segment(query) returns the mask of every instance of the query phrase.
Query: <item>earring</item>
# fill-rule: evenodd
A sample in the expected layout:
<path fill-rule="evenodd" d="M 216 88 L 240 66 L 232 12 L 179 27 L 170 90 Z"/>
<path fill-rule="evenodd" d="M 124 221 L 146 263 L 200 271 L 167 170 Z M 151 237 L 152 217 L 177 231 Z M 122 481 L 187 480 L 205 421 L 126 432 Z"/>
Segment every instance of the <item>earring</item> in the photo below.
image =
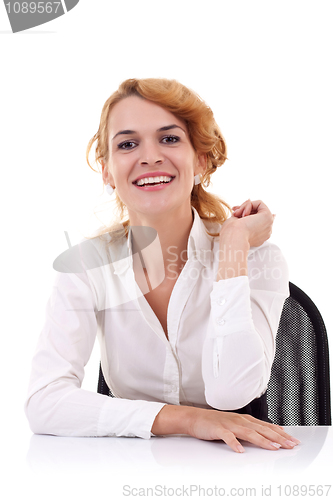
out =
<path fill-rule="evenodd" d="M 106 190 L 109 195 L 111 196 L 113 194 L 114 190 L 114 188 L 109 184 L 106 185 Z"/>
<path fill-rule="evenodd" d="M 194 176 L 194 185 L 198 185 L 201 184 L 201 178 L 200 174 L 198 174 Z"/>

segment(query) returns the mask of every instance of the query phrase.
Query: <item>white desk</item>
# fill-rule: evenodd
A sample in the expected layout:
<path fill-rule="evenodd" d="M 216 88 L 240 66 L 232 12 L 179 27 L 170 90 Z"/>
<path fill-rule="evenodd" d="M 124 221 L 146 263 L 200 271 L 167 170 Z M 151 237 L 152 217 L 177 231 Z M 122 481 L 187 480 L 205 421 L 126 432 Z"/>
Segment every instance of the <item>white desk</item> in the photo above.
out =
<path fill-rule="evenodd" d="M 256 488 L 256 497 L 268 496 L 284 498 L 298 496 L 290 494 L 290 485 L 316 486 L 332 484 L 332 466 L 333 434 L 332 427 L 288 427 L 288 432 L 303 442 L 292 450 L 269 451 L 245 444 L 245 454 L 236 454 L 223 443 L 202 441 L 186 436 L 157 437 L 147 440 L 136 438 L 62 438 L 50 436 L 32 435 L 26 459 L 27 468 L 35 481 L 35 486 L 50 484 L 50 478 L 55 499 L 62 493 L 64 499 L 70 498 L 69 492 L 76 495 L 81 492 L 80 498 L 97 498 L 101 494 L 109 499 L 141 497 L 144 491 L 138 488 L 152 488 L 146 492 L 146 497 L 152 498 L 153 487 L 156 497 L 180 496 L 181 490 L 176 488 L 185 488 L 185 497 L 199 497 L 199 488 L 195 496 L 195 487 L 208 488 L 205 492 L 210 497 L 214 487 L 219 488 L 220 497 L 225 487 L 225 496 L 232 496 L 230 487 L 245 488 Z M 324 492 L 323 498 L 333 498 L 333 485 L 327 497 Z M 304 496 L 299 493 L 299 498 L 313 498 L 313 495 Z M 200 497 L 205 496 L 202 488 Z M 187 488 L 193 485 L 192 492 Z M 253 490 L 248 496 L 254 496 Z M 245 495 L 240 491 L 239 497 Z M 263 495 L 263 487 L 267 494 Z M 169 494 L 164 488 L 169 488 Z"/>

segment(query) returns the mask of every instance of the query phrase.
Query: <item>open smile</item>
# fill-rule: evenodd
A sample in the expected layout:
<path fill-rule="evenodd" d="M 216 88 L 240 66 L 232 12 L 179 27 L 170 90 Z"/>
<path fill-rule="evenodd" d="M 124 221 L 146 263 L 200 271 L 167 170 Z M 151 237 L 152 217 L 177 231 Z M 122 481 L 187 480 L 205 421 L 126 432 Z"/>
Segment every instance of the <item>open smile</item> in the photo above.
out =
<path fill-rule="evenodd" d="M 165 187 L 172 182 L 175 177 L 176 176 L 171 176 L 161 175 L 159 176 L 152 176 L 142 177 L 133 182 L 133 186 L 134 185 L 140 189 L 147 190 L 153 190 L 160 189 Z"/>

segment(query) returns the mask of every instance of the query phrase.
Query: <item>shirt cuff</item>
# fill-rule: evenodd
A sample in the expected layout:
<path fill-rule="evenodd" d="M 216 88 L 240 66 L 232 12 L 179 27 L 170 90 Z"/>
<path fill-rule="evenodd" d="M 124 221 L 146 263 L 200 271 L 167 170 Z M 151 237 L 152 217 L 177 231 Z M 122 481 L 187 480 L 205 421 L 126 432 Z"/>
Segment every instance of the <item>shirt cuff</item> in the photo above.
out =
<path fill-rule="evenodd" d="M 144 439 L 148 439 L 152 436 L 151 429 L 157 415 L 165 405 L 166 403 L 153 402 L 140 400 L 130 400 L 110 397 L 106 400 L 104 405 L 101 410 L 98 425 L 97 436 L 139 437 Z"/>

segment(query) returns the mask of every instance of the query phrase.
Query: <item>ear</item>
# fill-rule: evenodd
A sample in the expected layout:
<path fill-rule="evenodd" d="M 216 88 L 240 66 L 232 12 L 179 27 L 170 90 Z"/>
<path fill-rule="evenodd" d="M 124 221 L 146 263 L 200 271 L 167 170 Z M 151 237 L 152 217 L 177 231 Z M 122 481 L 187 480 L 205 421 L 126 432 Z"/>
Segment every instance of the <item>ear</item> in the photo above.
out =
<path fill-rule="evenodd" d="M 107 164 L 108 163 L 103 160 L 101 160 L 102 170 L 102 175 L 103 181 L 105 185 L 110 184 L 114 189 L 115 187 L 115 186 L 112 174 L 111 174 Z"/>
<path fill-rule="evenodd" d="M 195 175 L 200 174 L 204 174 L 207 168 L 207 155 L 205 154 L 198 154 L 197 159 L 197 164 L 195 170 Z"/>

